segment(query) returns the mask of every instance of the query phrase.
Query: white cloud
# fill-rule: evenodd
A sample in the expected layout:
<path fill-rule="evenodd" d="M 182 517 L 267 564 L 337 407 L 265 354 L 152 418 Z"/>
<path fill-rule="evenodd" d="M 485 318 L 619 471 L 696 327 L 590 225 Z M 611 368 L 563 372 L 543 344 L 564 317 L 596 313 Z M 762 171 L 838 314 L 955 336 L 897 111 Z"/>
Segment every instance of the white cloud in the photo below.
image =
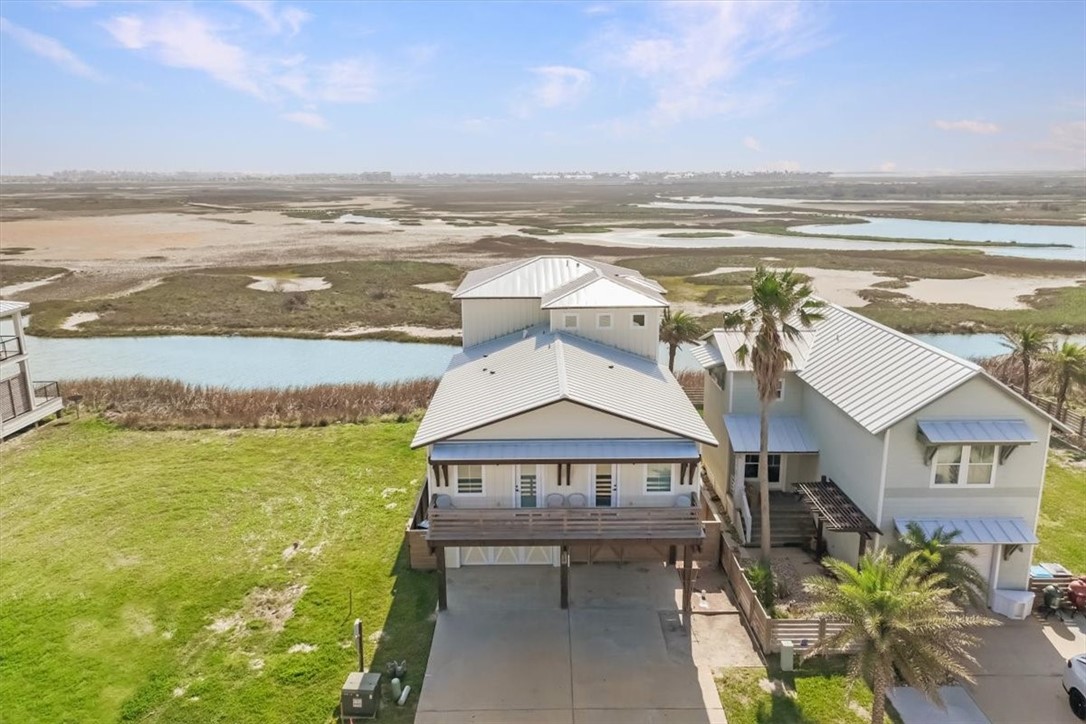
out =
<path fill-rule="evenodd" d="M 104 23 L 104 27 L 117 42 L 127 49 L 146 52 L 163 64 L 174 67 L 193 69 L 205 72 L 224 85 L 263 99 L 268 95 L 259 81 L 257 65 L 245 50 L 220 38 L 209 21 L 195 13 L 177 10 L 146 19 L 131 15 L 117 16 Z"/>
<path fill-rule="evenodd" d="M 934 123 L 935 127 L 947 131 L 957 131 L 985 135 L 999 133 L 1000 127 L 993 123 L 976 120 L 959 120 L 955 121 L 937 120 Z"/>
<path fill-rule="evenodd" d="M 594 16 L 612 14 L 615 10 L 615 6 L 610 3 L 594 3 L 584 7 L 582 11 L 585 15 Z"/>
<path fill-rule="evenodd" d="M 743 145 L 749 149 L 759 152 L 763 149 L 762 148 L 760 141 L 754 137 L 748 136 L 743 139 Z"/>
<path fill-rule="evenodd" d="M 1048 138 L 1033 146 L 1039 150 L 1060 152 L 1075 156 L 1081 163 L 1086 163 L 1086 120 L 1056 124 L 1050 127 Z"/>
<path fill-rule="evenodd" d="M 736 2 L 671 2 L 658 6 L 661 17 L 653 30 L 634 33 L 611 32 L 601 40 L 608 48 L 612 62 L 645 80 L 654 92 L 653 120 L 658 123 L 669 123 L 741 110 L 748 105 L 747 94 L 739 90 L 741 75 L 752 65 L 761 61 L 790 59 L 804 53 L 817 46 L 819 28 L 810 5 L 791 0 L 787 2 L 761 2 L 756 0 Z"/>
<path fill-rule="evenodd" d="M 93 80 L 102 81 L 103 77 L 99 72 L 87 64 L 56 39 L 30 30 L 9 21 L 5 18 L 0 17 L 0 33 L 10 36 L 13 40 L 32 53 L 48 60 L 69 73 Z"/>
<path fill-rule="evenodd" d="M 312 99 L 338 103 L 360 103 L 372 101 L 376 97 L 377 91 L 376 73 L 372 65 L 359 59 L 344 59 L 319 67 L 315 74 L 319 80 L 314 89 L 309 95 Z"/>
<path fill-rule="evenodd" d="M 573 67 L 556 65 L 533 68 L 532 72 L 537 76 L 538 82 L 532 93 L 534 104 L 545 109 L 575 104 L 586 95 L 591 84 L 592 76 L 587 70 Z"/>
<path fill-rule="evenodd" d="M 288 6 L 282 8 L 276 3 L 271 0 L 233 0 L 236 4 L 250 11 L 262 20 L 268 31 L 277 35 L 285 32 L 291 38 L 300 31 L 302 24 L 311 18 L 310 14 L 300 9 Z"/>
<path fill-rule="evenodd" d="M 886 161 L 878 166 L 878 171 L 886 173 L 892 173 L 897 170 L 897 166 L 896 162 L 890 161 Z"/>
<path fill-rule="evenodd" d="M 312 111 L 297 111 L 283 114 L 282 119 L 318 130 L 325 130 L 328 126 L 326 119 L 317 113 Z"/>

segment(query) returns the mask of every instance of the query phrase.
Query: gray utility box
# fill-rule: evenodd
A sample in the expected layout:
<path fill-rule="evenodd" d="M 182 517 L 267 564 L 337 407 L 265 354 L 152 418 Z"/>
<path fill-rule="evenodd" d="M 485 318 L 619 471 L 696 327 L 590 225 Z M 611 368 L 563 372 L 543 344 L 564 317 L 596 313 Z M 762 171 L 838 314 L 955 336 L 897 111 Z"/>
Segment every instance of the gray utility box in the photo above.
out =
<path fill-rule="evenodd" d="M 382 677 L 380 673 L 372 673 L 351 672 L 341 690 L 340 722 L 351 723 L 357 718 L 376 718 L 380 706 Z"/>

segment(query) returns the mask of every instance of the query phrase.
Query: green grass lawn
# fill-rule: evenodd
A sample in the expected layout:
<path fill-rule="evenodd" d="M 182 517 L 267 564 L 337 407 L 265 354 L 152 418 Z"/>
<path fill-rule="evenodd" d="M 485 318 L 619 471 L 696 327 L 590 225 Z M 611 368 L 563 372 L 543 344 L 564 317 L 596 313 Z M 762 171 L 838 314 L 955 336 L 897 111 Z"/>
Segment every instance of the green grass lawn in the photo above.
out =
<path fill-rule="evenodd" d="M 0 488 L 0 710 L 4 721 L 157 722 L 329 722 L 344 678 L 358 665 L 350 643 L 352 620 L 361 616 L 368 637 L 366 659 L 381 671 L 385 661 L 408 659 L 412 702 L 416 701 L 433 631 L 436 590 L 433 574 L 408 570 L 402 532 L 424 470 L 424 453 L 408 450 L 415 424 L 348 425 L 277 431 L 131 432 L 87 417 L 69 424 L 56 424 L 4 444 Z M 411 722 L 412 709 L 388 708 L 381 721 Z"/>
<path fill-rule="evenodd" d="M 1046 562 L 1058 562 L 1077 574 L 1086 574 L 1086 543 L 1083 538 L 1086 527 L 1086 468 L 1070 466 L 1070 456 L 1052 454 L 1048 464 L 1037 531 L 1040 542 L 1034 549 L 1033 559 L 1035 563 Z"/>
<path fill-rule="evenodd" d="M 794 672 L 781 672 L 773 658 L 770 670 L 759 667 L 741 667 L 724 669 L 717 678 L 717 686 L 729 724 L 867 724 L 871 718 L 872 693 L 868 687 L 860 685 L 854 687 L 850 696 L 846 693 L 848 685 L 844 672 L 845 660 L 814 658 L 802 663 Z M 899 718 L 888 704 L 886 722 L 900 722 Z"/>

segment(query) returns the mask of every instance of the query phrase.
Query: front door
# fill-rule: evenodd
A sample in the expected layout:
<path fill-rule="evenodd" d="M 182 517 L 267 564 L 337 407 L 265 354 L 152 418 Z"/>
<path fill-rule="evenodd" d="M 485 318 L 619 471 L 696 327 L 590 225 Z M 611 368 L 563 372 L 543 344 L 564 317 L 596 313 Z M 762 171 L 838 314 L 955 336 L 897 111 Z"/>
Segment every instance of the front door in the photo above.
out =
<path fill-rule="evenodd" d="M 770 491 L 784 491 L 784 459 L 782 455 L 771 453 L 768 456 L 768 486 Z M 758 481 L 759 454 L 746 454 L 744 468 L 744 477 L 747 483 L 752 484 L 756 489 Z"/>
<path fill-rule="evenodd" d="M 618 503 L 617 478 L 614 465 L 609 464 L 598 464 L 594 467 L 593 476 L 593 482 L 594 506 L 599 507 L 617 507 Z"/>
<path fill-rule="evenodd" d="M 520 508 L 539 508 L 541 501 L 541 488 L 539 476 L 539 465 L 519 465 L 517 471 L 514 488 L 514 506 Z"/>

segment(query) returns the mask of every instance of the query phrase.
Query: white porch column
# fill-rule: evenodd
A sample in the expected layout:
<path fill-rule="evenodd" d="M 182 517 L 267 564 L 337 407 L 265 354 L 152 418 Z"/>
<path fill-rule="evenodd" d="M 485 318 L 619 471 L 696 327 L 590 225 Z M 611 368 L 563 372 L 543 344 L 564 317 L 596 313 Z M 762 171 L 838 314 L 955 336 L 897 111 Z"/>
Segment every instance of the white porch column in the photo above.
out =
<path fill-rule="evenodd" d="M 998 578 L 1003 545 L 998 544 L 994 544 L 990 564 L 988 587 L 988 603 L 989 609 L 993 604 L 996 590 L 998 586 Z"/>

